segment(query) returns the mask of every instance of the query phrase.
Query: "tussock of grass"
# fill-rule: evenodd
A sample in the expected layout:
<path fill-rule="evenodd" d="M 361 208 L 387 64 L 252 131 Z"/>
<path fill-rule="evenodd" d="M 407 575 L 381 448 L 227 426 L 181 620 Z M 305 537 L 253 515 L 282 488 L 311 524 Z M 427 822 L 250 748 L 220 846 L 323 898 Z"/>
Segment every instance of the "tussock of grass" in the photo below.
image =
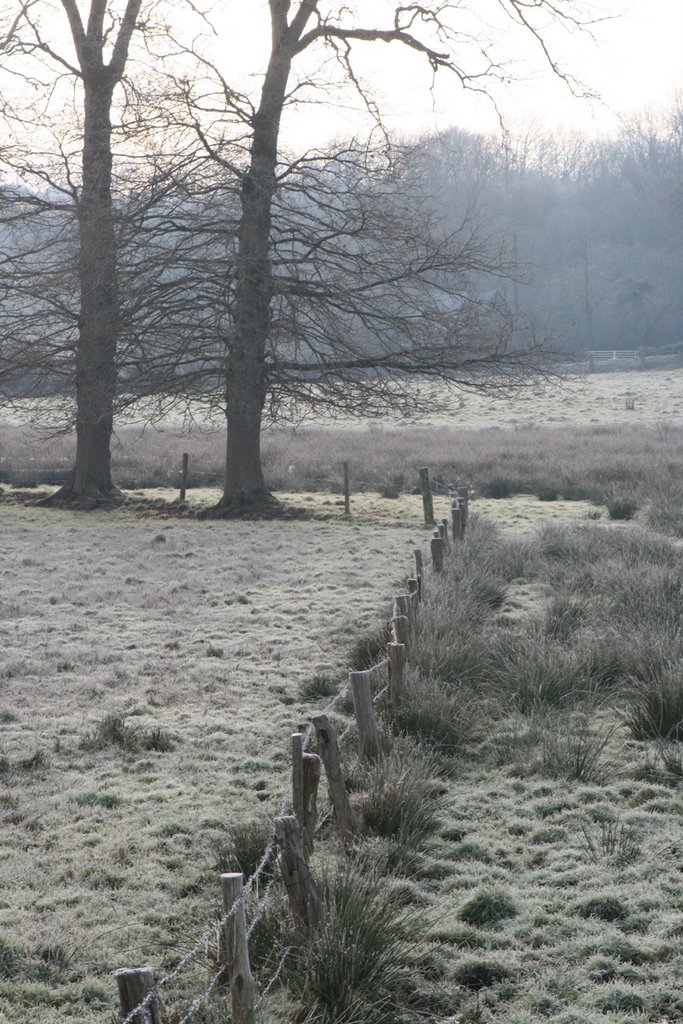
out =
<path fill-rule="evenodd" d="M 420 843 L 435 830 L 439 825 L 437 786 L 435 780 L 439 767 L 435 757 L 422 750 L 413 742 L 398 739 L 380 763 L 361 771 L 358 784 L 362 789 L 358 801 L 358 811 L 363 829 L 367 834 L 397 841 L 404 847 L 410 847 Z"/>
<path fill-rule="evenodd" d="M 394 1024 L 401 1010 L 401 991 L 407 986 L 409 961 L 423 926 L 415 909 L 408 913 L 385 881 L 357 864 L 328 879 L 325 884 L 326 932 L 303 950 L 296 971 L 291 973 L 291 985 L 299 995 L 301 1006 L 294 1020 L 323 1024 L 354 1024 L 361 1021 L 371 1024 Z"/>
<path fill-rule="evenodd" d="M 665 740 L 678 741 L 683 740 L 683 662 L 667 668 L 631 689 L 628 705 L 623 713 L 623 720 L 634 739 L 641 740 L 661 738 Z"/>
<path fill-rule="evenodd" d="M 518 915 L 518 908 L 515 902 L 508 893 L 494 889 L 487 889 L 479 892 L 464 904 L 459 910 L 458 917 L 467 924 L 482 928 L 494 926 L 504 920 Z"/>

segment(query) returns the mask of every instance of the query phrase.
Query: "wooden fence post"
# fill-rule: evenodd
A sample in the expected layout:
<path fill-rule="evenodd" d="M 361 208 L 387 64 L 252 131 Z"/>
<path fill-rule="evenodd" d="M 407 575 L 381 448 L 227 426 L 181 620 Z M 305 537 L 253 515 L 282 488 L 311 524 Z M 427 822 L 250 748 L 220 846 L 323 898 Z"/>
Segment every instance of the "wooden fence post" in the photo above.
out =
<path fill-rule="evenodd" d="M 344 483 L 344 509 L 346 515 L 350 514 L 350 487 L 349 464 L 347 461 L 343 461 Z"/>
<path fill-rule="evenodd" d="M 424 520 L 425 526 L 431 527 L 434 522 L 433 502 L 429 476 L 429 468 L 421 468 L 419 471 L 421 489 L 423 502 Z"/>
<path fill-rule="evenodd" d="M 369 763 L 378 760 L 380 752 L 379 737 L 372 698 L 370 674 L 368 671 L 350 672 L 350 681 L 353 699 L 354 711 L 358 726 L 360 743 L 360 759 Z"/>
<path fill-rule="evenodd" d="M 421 600 L 424 596 L 424 584 L 423 553 L 421 548 L 417 548 L 413 551 L 415 563 L 415 576 L 418 582 L 418 589 Z"/>
<path fill-rule="evenodd" d="M 180 501 L 184 501 L 186 496 L 189 457 L 188 453 L 183 453 L 182 458 L 180 489 L 179 497 Z"/>
<path fill-rule="evenodd" d="M 304 802 L 303 747 L 303 735 L 299 732 L 291 734 L 292 766 L 292 800 L 293 812 L 302 829 L 304 825 Z"/>
<path fill-rule="evenodd" d="M 440 535 L 435 535 L 430 542 L 430 547 L 433 567 L 435 572 L 440 573 L 443 569 L 443 559 L 444 555 L 443 548 L 443 540 Z"/>
<path fill-rule="evenodd" d="M 444 542 L 444 550 L 446 551 L 450 550 L 449 529 L 448 531 L 449 524 L 448 517 L 441 519 L 439 526 L 439 531 Z"/>
<path fill-rule="evenodd" d="M 389 687 L 390 703 L 394 710 L 397 708 L 400 703 L 404 680 L 404 675 L 406 660 L 406 648 L 404 644 L 400 643 L 389 643 L 387 646 L 387 653 L 389 661 Z"/>
<path fill-rule="evenodd" d="M 321 759 L 316 754 L 303 753 L 303 826 L 304 852 L 309 856 L 313 852 L 315 827 L 317 822 L 317 796 L 321 773 Z"/>
<path fill-rule="evenodd" d="M 392 620 L 392 631 L 394 642 L 405 645 L 406 651 L 406 657 L 410 661 L 410 648 L 409 625 L 409 619 L 405 616 L 395 616 Z"/>
<path fill-rule="evenodd" d="M 330 798 L 334 811 L 335 817 L 343 842 L 348 845 L 356 840 L 358 833 L 358 827 L 352 811 L 344 783 L 339 754 L 339 749 L 336 731 L 325 714 L 321 714 L 312 719 L 316 732 L 321 757 L 325 768 Z"/>
<path fill-rule="evenodd" d="M 243 896 L 243 873 L 222 873 L 220 877 L 224 913 L 228 913 L 235 903 L 238 903 L 231 917 L 223 926 L 221 937 L 221 962 L 225 964 L 231 990 L 232 1018 L 234 1024 L 255 1024 L 255 983 L 250 969 L 245 911 Z"/>
<path fill-rule="evenodd" d="M 462 486 L 457 489 L 458 500 L 462 513 L 462 526 L 464 532 L 467 524 L 469 503 L 469 492 L 467 486 Z"/>
<path fill-rule="evenodd" d="M 452 508 L 452 532 L 454 540 L 458 540 L 462 539 L 463 533 L 463 509 L 456 503 Z"/>
<path fill-rule="evenodd" d="M 406 617 L 411 625 L 413 618 L 413 608 L 410 593 L 406 594 L 396 595 L 394 599 L 394 617 Z"/>
<path fill-rule="evenodd" d="M 294 921 L 298 931 L 307 939 L 316 934 L 324 934 L 325 928 L 323 907 L 320 896 L 313 882 L 304 854 L 300 828 L 294 815 L 274 818 L 276 834 L 280 849 L 278 858 Z"/>
<path fill-rule="evenodd" d="M 420 600 L 420 581 L 416 578 L 409 578 L 407 582 L 413 610 L 415 613 L 417 606 L 415 602 Z"/>
<path fill-rule="evenodd" d="M 126 1019 L 133 1010 L 138 1007 L 154 988 L 155 982 L 153 970 L 149 967 L 132 969 L 120 969 L 115 972 L 122 1019 Z M 134 1024 L 161 1024 L 161 1019 L 158 1001 L 155 996 L 150 1001 L 145 1008 L 133 1018 Z"/>

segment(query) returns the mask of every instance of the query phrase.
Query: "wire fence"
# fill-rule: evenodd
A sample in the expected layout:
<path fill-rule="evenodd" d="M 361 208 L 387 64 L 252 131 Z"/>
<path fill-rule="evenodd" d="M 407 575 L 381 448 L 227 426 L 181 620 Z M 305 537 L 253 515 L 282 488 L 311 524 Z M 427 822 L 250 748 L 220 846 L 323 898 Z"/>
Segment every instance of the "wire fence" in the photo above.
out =
<path fill-rule="evenodd" d="M 159 997 L 224 935 L 227 926 L 239 917 L 279 847 L 274 829 L 253 872 L 241 887 L 239 894 L 218 920 L 206 928 L 173 969 L 155 981 L 150 968 L 117 971 L 117 979 L 136 974 L 134 992 L 119 984 L 122 1024 L 161 1024 Z M 385 698 L 395 699 L 402 682 L 402 666 L 407 659 L 408 628 L 415 620 L 423 589 L 423 549 L 415 549 L 415 576 L 409 580 L 410 594 L 395 597 L 392 621 L 393 642 L 389 647 L 402 648 L 396 667 L 390 655 L 362 672 L 351 673 L 349 681 L 316 716 L 317 720 L 328 715 L 353 691 L 355 718 L 351 717 L 337 739 L 339 745 L 355 726 L 361 736 L 367 725 L 361 708 L 362 702 L 352 684 L 353 677 L 364 677 L 372 708 Z M 446 518 L 436 524 L 430 544 L 432 572 L 442 572 L 444 550 L 450 549 L 449 526 L 454 540 L 462 539 L 467 516 L 468 492 L 461 488 L 458 495 L 452 486 L 446 490 L 451 500 L 452 524 Z M 203 989 L 191 1002 L 177 1024 L 188 1024 L 208 1001 L 221 981 L 229 978 L 233 964 L 226 958 L 213 972 Z M 251 913 L 251 922 L 245 936 L 246 943 L 263 917 L 271 900 L 277 879 L 271 878 Z M 254 1007 L 260 1005 L 282 975 L 292 947 L 287 947 L 282 951 L 272 975 L 262 987 Z M 291 804 L 296 808 L 296 796 L 294 796 L 294 761 L 290 766 L 275 819 L 282 818 Z M 312 721 L 301 738 L 301 753 L 305 753 L 317 728 Z M 386 670 L 388 678 L 386 684 L 372 694 L 370 678 Z M 333 815 L 334 808 L 315 822 L 316 833 Z M 146 989 L 143 996 L 140 990 L 140 982 Z"/>

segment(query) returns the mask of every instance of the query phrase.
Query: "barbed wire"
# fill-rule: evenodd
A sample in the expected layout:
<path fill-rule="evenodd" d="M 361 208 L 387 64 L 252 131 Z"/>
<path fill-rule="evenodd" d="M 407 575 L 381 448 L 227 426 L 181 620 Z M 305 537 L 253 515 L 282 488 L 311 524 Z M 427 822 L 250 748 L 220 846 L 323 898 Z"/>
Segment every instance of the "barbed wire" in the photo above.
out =
<path fill-rule="evenodd" d="M 287 958 L 293 947 L 286 947 L 281 957 L 277 967 L 267 986 L 263 990 L 256 1004 L 256 1009 L 261 1004 L 268 993 L 280 976 L 283 970 Z"/>

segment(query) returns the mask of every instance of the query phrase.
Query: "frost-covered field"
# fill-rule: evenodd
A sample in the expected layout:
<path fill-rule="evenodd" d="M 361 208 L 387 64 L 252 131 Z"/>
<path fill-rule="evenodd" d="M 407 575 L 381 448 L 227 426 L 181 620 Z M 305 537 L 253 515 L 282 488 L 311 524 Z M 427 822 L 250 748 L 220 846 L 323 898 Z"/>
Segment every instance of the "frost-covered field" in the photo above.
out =
<path fill-rule="evenodd" d="M 0 505 L 0 755 L 0 807 L 4 837 L 0 857 L 0 941 L 31 957 L 58 948 L 66 963 L 58 981 L 75 980 L 63 1013 L 84 1013 L 81 972 L 90 977 L 139 961 L 191 936 L 195 923 L 206 920 L 206 878 L 214 876 L 215 850 L 230 823 L 275 807 L 282 789 L 288 735 L 306 720 L 299 687 L 318 674 L 341 679 L 348 668 L 351 641 L 387 616 L 397 581 L 410 567 L 413 548 L 423 541 L 418 499 L 412 499 L 412 524 L 359 517 L 359 522 L 193 522 L 136 518 L 123 512 L 82 514 Z M 44 1007 L 38 998 L 30 1020 L 55 1020 L 49 992 Z M 90 1001 L 111 1000 L 111 983 Z M 130 733 L 111 735 L 112 717 Z M 16 1005 L 8 1020 L 27 1020 Z M 139 742 L 124 742 L 134 729 Z"/>
<path fill-rule="evenodd" d="M 411 567 L 413 548 L 426 541 L 419 496 L 352 495 L 352 521 L 342 520 L 339 493 L 287 495 L 288 500 L 330 520 L 218 522 L 135 516 L 129 511 L 84 514 L 42 510 L 0 500 L 0 809 L 4 837 L 0 851 L 0 1022 L 110 1021 L 113 993 L 110 972 L 118 966 L 161 960 L 187 949 L 212 912 L 218 854 L 231 824 L 275 809 L 282 789 L 289 733 L 307 723 L 312 705 L 301 701 L 302 688 L 317 676 L 341 683 L 349 667 L 351 643 L 387 618 L 390 599 Z M 578 388 L 489 404 L 470 396 L 454 414 L 460 427 L 524 428 L 529 425 L 610 424 L 659 425 L 652 450 L 673 459 L 668 429 L 683 420 L 682 372 L 588 376 Z M 478 499 L 477 507 L 517 532 L 544 517 L 582 519 L 596 511 L 585 501 L 541 501 L 529 494 L 500 501 Z M 425 429 L 415 441 L 427 464 L 439 448 L 441 434 Z M 192 502 L 214 501 L 217 492 L 191 491 Z M 368 458 L 383 456 L 368 431 Z M 501 429 L 501 442 L 527 435 Z M 635 410 L 625 409 L 628 394 L 635 395 Z M 348 457 L 339 433 L 339 458 Z"/>

